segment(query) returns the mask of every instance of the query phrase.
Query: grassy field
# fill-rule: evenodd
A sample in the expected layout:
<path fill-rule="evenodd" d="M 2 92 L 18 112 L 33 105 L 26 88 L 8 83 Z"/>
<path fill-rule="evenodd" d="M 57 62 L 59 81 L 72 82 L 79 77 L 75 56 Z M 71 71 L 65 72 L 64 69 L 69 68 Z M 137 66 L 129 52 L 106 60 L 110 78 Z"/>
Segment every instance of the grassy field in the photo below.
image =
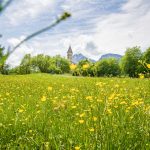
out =
<path fill-rule="evenodd" d="M 98 78 L 85 78 L 54 76 L 43 74 L 36 74 L 38 75 L 14 76 L 0 76 L 0 149 L 28 149 L 35 150 L 39 149 L 52 150 L 112 150 L 150 150 L 150 95 L 150 80 L 148 79 Z"/>

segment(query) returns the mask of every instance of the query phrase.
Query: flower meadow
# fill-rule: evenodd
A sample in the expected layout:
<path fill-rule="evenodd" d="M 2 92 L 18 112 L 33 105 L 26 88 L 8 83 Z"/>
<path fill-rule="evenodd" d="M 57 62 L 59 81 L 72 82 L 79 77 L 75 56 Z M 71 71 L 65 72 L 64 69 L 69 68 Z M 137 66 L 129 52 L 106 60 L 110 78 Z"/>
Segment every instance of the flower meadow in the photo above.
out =
<path fill-rule="evenodd" d="M 82 77 L 60 76 L 44 74 L 33 75 L 15 76 L 0 76 L 0 149 L 25 149 L 38 150 L 36 149 L 45 150 L 116 150 L 114 149 L 123 150 L 150 150 L 150 79 L 111 78 L 94 78 Z"/>

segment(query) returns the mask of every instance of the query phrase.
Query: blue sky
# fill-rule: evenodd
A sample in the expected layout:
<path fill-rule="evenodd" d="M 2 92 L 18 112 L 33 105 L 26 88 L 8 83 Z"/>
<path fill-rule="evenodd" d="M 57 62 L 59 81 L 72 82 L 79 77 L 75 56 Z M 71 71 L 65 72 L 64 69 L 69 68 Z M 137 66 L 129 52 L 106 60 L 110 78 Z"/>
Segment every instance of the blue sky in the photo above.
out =
<path fill-rule="evenodd" d="M 0 17 L 0 34 L 4 35 L 0 39 L 0 43 L 6 47 L 11 46 L 12 49 L 20 40 L 24 38 L 28 35 L 46 26 L 51 24 L 57 17 L 65 11 L 71 12 L 72 17 L 66 21 L 61 23 L 56 27 L 36 37 L 30 41 L 25 43 L 12 54 L 8 61 L 12 65 L 17 65 L 21 59 L 26 53 L 30 53 L 34 55 L 41 53 L 47 54 L 53 56 L 59 54 L 65 57 L 67 49 L 71 45 L 74 53 L 83 53 L 84 55 L 93 59 L 98 59 L 102 54 L 109 53 L 113 53 L 124 54 L 127 47 L 137 46 L 141 46 L 142 50 L 143 50 L 150 46 L 150 29 L 149 31 L 150 23 L 150 0 L 82 0 L 14 0 L 13 2 Z"/>

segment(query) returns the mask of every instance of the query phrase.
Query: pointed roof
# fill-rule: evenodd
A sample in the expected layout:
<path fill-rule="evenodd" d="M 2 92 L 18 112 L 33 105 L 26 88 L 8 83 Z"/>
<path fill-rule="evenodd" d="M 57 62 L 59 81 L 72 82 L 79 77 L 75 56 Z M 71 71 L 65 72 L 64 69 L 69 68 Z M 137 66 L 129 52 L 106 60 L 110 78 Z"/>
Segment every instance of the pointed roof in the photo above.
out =
<path fill-rule="evenodd" d="M 73 53 L 71 46 L 70 45 L 67 53 Z"/>

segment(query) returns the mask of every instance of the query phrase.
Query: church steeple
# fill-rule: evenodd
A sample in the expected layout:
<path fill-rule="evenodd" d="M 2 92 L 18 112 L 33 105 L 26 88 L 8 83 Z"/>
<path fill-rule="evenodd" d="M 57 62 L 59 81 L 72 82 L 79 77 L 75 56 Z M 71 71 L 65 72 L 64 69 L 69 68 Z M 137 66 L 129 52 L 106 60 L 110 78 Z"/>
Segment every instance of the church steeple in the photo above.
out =
<path fill-rule="evenodd" d="M 71 62 L 72 62 L 73 52 L 71 46 L 69 46 L 69 48 L 67 52 L 67 59 Z"/>

